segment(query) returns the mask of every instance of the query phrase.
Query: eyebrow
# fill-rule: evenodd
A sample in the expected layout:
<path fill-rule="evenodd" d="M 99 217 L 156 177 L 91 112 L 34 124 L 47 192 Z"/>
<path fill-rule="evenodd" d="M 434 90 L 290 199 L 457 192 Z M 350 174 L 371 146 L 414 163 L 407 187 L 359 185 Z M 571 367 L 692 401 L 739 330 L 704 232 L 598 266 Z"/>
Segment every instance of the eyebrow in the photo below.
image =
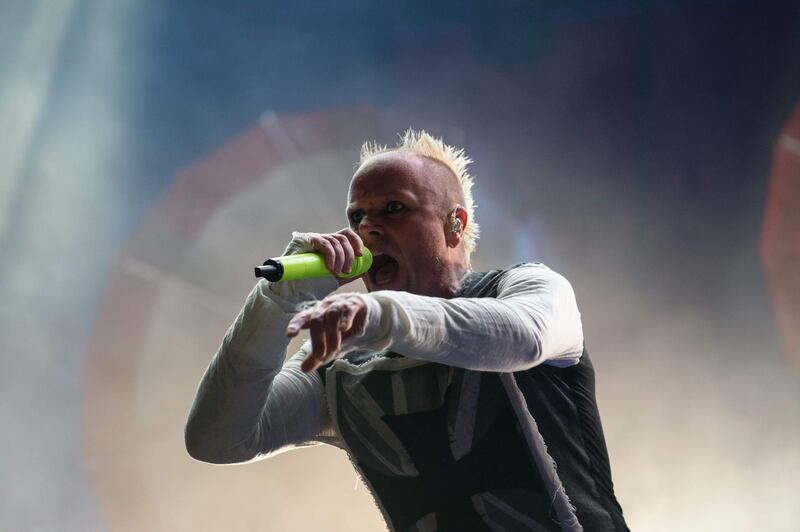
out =
<path fill-rule="evenodd" d="M 406 190 L 401 190 L 399 191 L 395 191 L 388 193 L 383 193 L 375 194 L 378 200 L 390 201 L 399 200 L 407 202 L 414 202 L 418 201 L 417 195 Z M 346 212 L 349 213 L 353 210 L 359 210 L 360 208 L 356 206 L 356 203 L 352 202 L 346 206 Z"/>

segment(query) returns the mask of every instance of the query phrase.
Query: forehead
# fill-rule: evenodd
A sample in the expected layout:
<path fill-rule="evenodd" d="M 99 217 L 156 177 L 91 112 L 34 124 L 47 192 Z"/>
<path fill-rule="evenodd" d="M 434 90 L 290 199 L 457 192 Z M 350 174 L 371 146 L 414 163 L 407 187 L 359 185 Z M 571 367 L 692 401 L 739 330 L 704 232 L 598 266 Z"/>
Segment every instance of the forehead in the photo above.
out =
<path fill-rule="evenodd" d="M 442 172 L 447 170 L 440 167 L 441 163 L 413 153 L 388 152 L 376 156 L 369 160 L 357 170 L 351 181 L 348 198 L 350 203 L 361 201 L 374 196 L 409 195 L 420 201 L 431 201 L 442 193 Z"/>

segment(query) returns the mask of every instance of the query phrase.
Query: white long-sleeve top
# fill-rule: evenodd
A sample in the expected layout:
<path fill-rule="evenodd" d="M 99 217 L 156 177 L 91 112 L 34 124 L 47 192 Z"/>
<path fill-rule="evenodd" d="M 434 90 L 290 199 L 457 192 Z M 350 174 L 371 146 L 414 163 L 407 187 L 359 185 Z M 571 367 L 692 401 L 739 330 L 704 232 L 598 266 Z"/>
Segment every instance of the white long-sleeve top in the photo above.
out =
<path fill-rule="evenodd" d="M 186 428 L 186 445 L 192 457 L 212 463 L 238 463 L 261 459 L 281 451 L 318 442 L 338 443 L 328 413 L 322 380 L 317 372 L 303 373 L 299 367 L 312 348 L 310 342 L 284 363 L 289 340 L 284 331 L 301 304 L 326 297 L 339 286 L 333 278 L 268 284 L 262 280 L 253 289 L 201 380 Z M 395 291 L 379 291 L 362 295 L 368 304 L 367 323 L 362 334 L 344 342 L 342 354 L 355 349 L 379 351 L 390 349 L 404 356 L 478 371 L 517 372 L 544 363 L 565 367 L 578 363 L 583 349 L 583 330 L 573 290 L 567 279 L 539 263 L 530 263 L 507 271 L 499 282 L 497 298 L 436 298 Z"/>

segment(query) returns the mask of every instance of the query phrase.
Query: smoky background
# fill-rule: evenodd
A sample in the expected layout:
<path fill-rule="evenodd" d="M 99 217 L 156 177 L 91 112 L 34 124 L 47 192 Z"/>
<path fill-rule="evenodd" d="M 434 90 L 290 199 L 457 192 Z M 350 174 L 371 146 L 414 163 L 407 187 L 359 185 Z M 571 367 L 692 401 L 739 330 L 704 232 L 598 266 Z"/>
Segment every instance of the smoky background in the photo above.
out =
<path fill-rule="evenodd" d="M 251 266 L 282 251 L 293 230 L 335 231 L 343 226 L 346 189 L 362 140 L 392 144 L 406 127 L 423 128 L 465 149 L 474 161 L 476 217 L 484 229 L 473 260 L 475 269 L 498 268 L 529 259 L 544 262 L 571 280 L 581 309 L 587 345 L 597 369 L 599 402 L 618 496 L 632 530 L 794 530 L 799 519 L 800 471 L 800 355 L 784 337 L 799 325 L 772 297 L 799 297 L 796 262 L 800 224 L 780 229 L 786 247 L 763 246 L 771 230 L 764 217 L 774 193 L 793 213 L 798 187 L 773 187 L 777 175 L 800 181 L 797 104 L 800 92 L 800 11 L 794 2 L 699 1 L 495 2 L 277 2 L 10 0 L 0 6 L 0 415 L 0 530 L 377 530 L 384 526 L 368 494 L 342 453 L 324 446 L 294 451 L 252 465 L 217 467 L 195 462 L 183 451 L 182 426 L 200 376 L 253 284 Z M 775 280 L 764 265 L 775 248 L 789 273 Z"/>

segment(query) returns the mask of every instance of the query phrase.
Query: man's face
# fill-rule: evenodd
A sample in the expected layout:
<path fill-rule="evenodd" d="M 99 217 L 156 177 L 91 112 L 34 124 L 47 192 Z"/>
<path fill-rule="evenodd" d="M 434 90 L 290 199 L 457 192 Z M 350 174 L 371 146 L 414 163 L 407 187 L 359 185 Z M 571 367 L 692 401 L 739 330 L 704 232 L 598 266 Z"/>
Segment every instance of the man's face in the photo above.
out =
<path fill-rule="evenodd" d="M 350 227 L 357 232 L 375 256 L 373 266 L 363 278 L 368 290 L 401 290 L 423 295 L 440 295 L 444 268 L 448 265 L 448 248 L 445 238 L 445 226 L 446 212 L 442 172 L 447 171 L 436 162 L 411 153 L 389 152 L 374 157 L 358 170 L 351 181 L 347 214 Z"/>

